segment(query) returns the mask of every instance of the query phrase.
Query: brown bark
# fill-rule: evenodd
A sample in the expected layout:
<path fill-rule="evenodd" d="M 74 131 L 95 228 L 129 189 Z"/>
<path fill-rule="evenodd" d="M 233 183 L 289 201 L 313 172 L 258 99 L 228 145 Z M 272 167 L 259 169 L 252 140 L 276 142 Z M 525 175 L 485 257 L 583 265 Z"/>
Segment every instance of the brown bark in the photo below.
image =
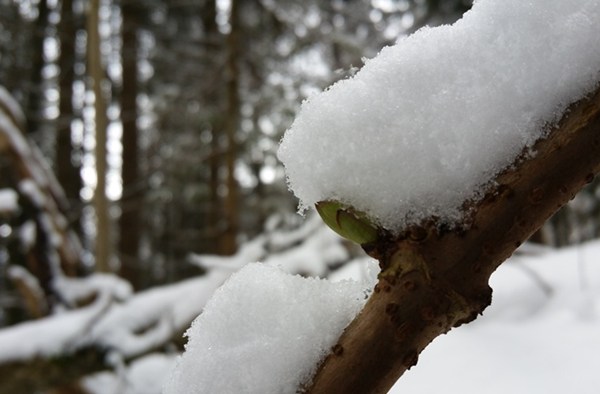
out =
<path fill-rule="evenodd" d="M 59 107 L 60 117 L 57 125 L 56 158 L 56 165 L 57 177 L 65 193 L 70 208 L 77 207 L 80 200 L 80 191 L 82 187 L 82 181 L 80 175 L 80 164 L 73 161 L 73 153 L 74 149 L 71 138 L 71 125 L 73 118 L 72 91 L 74 79 L 75 51 L 75 39 L 76 31 L 72 0 L 63 0 L 61 6 L 61 20 L 59 26 L 60 48 L 60 57 L 59 61 L 60 73 L 59 79 L 60 95 Z M 79 221 L 80 215 L 79 211 L 71 210 L 69 220 L 74 230 L 81 234 L 81 229 Z"/>
<path fill-rule="evenodd" d="M 95 349 L 85 349 L 70 355 L 61 355 L 54 358 L 40 358 L 23 362 L 13 362 L 0 365 L 0 393 L 25 394 L 37 392 L 54 387 L 67 384 L 79 378 L 85 374 L 90 374 L 108 368 L 105 362 L 106 354 Z"/>
<path fill-rule="evenodd" d="M 95 125 L 96 146 L 95 151 L 97 182 L 94 197 L 94 205 L 96 217 L 96 237 L 95 248 L 96 270 L 104 272 L 110 271 L 109 263 L 110 249 L 109 229 L 110 225 L 109 216 L 109 204 L 106 193 L 107 151 L 106 145 L 107 139 L 107 125 L 106 106 L 101 84 L 104 78 L 100 45 L 99 24 L 99 0 L 91 0 L 88 11 L 87 22 L 88 41 L 87 50 L 88 72 L 94 93 Z"/>
<path fill-rule="evenodd" d="M 140 211 L 141 195 L 139 185 L 140 181 L 138 145 L 137 110 L 138 73 L 137 58 L 138 43 L 137 38 L 138 16 L 141 10 L 135 3 L 127 3 L 122 5 L 123 25 L 123 49 L 122 53 L 123 69 L 123 82 L 121 99 L 122 109 L 123 137 L 122 136 L 123 152 L 122 181 L 123 187 L 123 193 L 121 201 L 121 215 L 119 220 L 120 232 L 119 242 L 120 262 L 120 276 L 126 278 L 137 289 L 141 288 L 140 277 L 138 273 L 138 253 L 140 234 Z"/>
<path fill-rule="evenodd" d="M 34 133 L 39 131 L 43 123 L 43 116 L 42 112 L 44 104 L 43 93 L 43 84 L 44 80 L 42 72 L 46 62 L 44 55 L 44 42 L 48 33 L 48 26 L 49 6 L 47 0 L 41 0 L 38 5 L 38 13 L 34 28 L 35 28 L 32 43 L 34 50 L 30 52 L 32 56 L 31 63 L 31 83 L 28 94 L 26 108 L 28 124 L 26 130 L 27 133 Z"/>
<path fill-rule="evenodd" d="M 20 276 L 11 276 L 10 278 L 13 285 L 17 291 L 24 303 L 25 309 L 31 318 L 36 319 L 46 316 L 48 313 L 48 305 L 41 291 L 38 293 L 35 288 L 32 288 L 26 280 Z"/>
<path fill-rule="evenodd" d="M 379 259 L 382 270 L 375 292 L 361 313 L 349 326 L 319 369 L 306 392 L 311 393 L 386 393 L 404 372 L 416 363 L 420 353 L 435 337 L 476 318 L 491 303 L 491 289 L 488 284 L 489 276 L 507 258 L 560 207 L 571 199 L 600 170 L 600 90 L 593 95 L 573 105 L 559 124 L 550 134 L 535 145 L 535 156 L 523 154 L 513 166 L 499 175 L 483 200 L 471 205 L 472 213 L 463 229 L 450 229 L 442 227 L 433 219 L 420 226 L 413 226 L 394 239 L 384 234 L 374 245 L 364 245 L 369 254 Z"/>

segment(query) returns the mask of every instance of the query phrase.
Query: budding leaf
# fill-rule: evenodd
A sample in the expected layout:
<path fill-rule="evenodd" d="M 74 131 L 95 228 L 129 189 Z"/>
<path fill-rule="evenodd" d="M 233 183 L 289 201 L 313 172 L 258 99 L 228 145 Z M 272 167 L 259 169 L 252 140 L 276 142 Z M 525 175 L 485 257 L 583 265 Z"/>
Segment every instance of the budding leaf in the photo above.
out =
<path fill-rule="evenodd" d="M 366 216 L 365 214 L 355 210 L 354 209 L 336 201 L 323 201 L 316 204 L 317 211 L 325 223 L 334 231 L 341 236 L 349 240 L 359 244 L 364 244 L 374 242 L 378 237 L 378 233 L 377 229 Z"/>

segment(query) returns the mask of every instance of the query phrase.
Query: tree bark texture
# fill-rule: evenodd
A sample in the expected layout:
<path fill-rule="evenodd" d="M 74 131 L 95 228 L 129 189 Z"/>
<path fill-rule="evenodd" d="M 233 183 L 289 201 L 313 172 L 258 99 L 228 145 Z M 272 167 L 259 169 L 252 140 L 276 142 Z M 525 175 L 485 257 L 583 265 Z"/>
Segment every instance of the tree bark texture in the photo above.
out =
<path fill-rule="evenodd" d="M 386 393 L 405 371 L 416 364 L 420 353 L 434 338 L 476 318 L 490 304 L 492 291 L 488 284 L 491 273 L 507 258 L 560 207 L 574 197 L 575 193 L 592 180 L 600 168 L 600 89 L 593 94 L 571 106 L 559 124 L 534 146 L 533 154 L 524 151 L 514 164 L 499 175 L 483 200 L 464 205 L 470 214 L 464 227 L 451 229 L 440 225 L 434 218 L 417 226 L 412 226 L 396 238 L 384 233 L 374 244 L 362 246 L 368 253 L 379 260 L 382 270 L 375 291 L 363 310 L 347 328 L 306 389 L 307 393 Z"/>
<path fill-rule="evenodd" d="M 82 180 L 80 174 L 80 163 L 73 160 L 75 148 L 71 138 L 71 125 L 74 117 L 72 100 L 73 96 L 74 71 L 75 61 L 75 44 L 76 28 L 72 0 L 63 0 L 61 4 L 61 18 L 59 26 L 60 48 L 60 56 L 59 60 L 60 74 L 59 78 L 60 96 L 59 106 L 60 116 L 57 126 L 56 145 L 56 169 L 57 177 L 65 193 L 71 212 L 67 212 L 73 229 L 78 233 L 82 233 L 80 222 L 80 191 L 82 187 Z"/>
<path fill-rule="evenodd" d="M 122 5 L 123 24 L 122 31 L 123 45 L 122 55 L 123 69 L 123 81 L 121 97 L 123 132 L 122 142 L 123 146 L 123 157 L 122 176 L 123 192 L 121 202 L 121 214 L 119 222 L 120 231 L 119 242 L 120 266 L 120 276 L 126 278 L 136 290 L 142 287 L 138 270 L 140 270 L 138 255 L 140 235 L 140 214 L 142 199 L 139 165 L 137 115 L 138 68 L 137 61 L 138 43 L 137 38 L 138 18 L 143 9 L 135 3 L 126 3 Z"/>
<path fill-rule="evenodd" d="M 38 13 L 34 28 L 35 28 L 32 43 L 34 49 L 31 53 L 31 83 L 28 91 L 26 108 L 28 125 L 25 132 L 32 133 L 38 132 L 42 126 L 43 120 L 42 110 L 44 106 L 43 91 L 43 84 L 44 80 L 42 72 L 46 62 L 44 55 L 44 42 L 47 35 L 47 30 L 49 23 L 48 19 L 49 13 L 49 5 L 47 0 L 41 0 L 38 5 Z"/>
<path fill-rule="evenodd" d="M 102 65 L 101 46 L 99 31 L 99 0 L 91 0 L 88 6 L 87 24 L 88 40 L 87 50 L 88 72 L 94 94 L 95 124 L 95 134 L 96 140 L 95 153 L 97 181 L 94 197 L 94 205 L 96 217 L 96 237 L 95 248 L 96 270 L 103 272 L 109 272 L 110 245 L 109 230 L 110 226 L 109 211 L 109 203 L 106 194 L 107 150 L 106 144 L 107 140 L 107 122 L 106 106 L 102 89 L 102 82 L 105 78 Z"/>

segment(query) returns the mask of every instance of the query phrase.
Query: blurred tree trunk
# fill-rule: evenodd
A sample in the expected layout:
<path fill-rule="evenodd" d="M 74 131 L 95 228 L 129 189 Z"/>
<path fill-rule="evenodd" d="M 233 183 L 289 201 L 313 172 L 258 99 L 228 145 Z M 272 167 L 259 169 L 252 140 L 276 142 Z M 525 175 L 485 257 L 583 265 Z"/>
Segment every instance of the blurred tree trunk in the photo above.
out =
<path fill-rule="evenodd" d="M 38 4 L 38 15 L 35 23 L 32 42 L 33 51 L 31 51 L 32 58 L 31 61 L 31 83 L 28 87 L 26 110 L 28 124 L 26 130 L 30 134 L 38 131 L 41 125 L 43 106 L 43 96 L 44 90 L 43 85 L 44 79 L 42 73 L 46 62 L 44 54 L 44 47 L 48 24 L 49 9 L 47 0 L 40 0 Z"/>
<path fill-rule="evenodd" d="M 61 17 L 59 26 L 60 48 L 59 66 L 60 70 L 59 82 L 60 94 L 59 108 L 60 116 L 57 124 L 56 149 L 56 167 L 57 177 L 65 192 L 66 197 L 69 203 L 69 221 L 73 230 L 81 235 L 80 216 L 80 191 L 82 187 L 82 180 L 80 174 L 80 161 L 76 158 L 71 136 L 71 125 L 74 117 L 73 112 L 72 95 L 73 89 L 75 60 L 75 37 L 76 33 L 75 18 L 72 0 L 63 0 L 61 6 Z"/>
<path fill-rule="evenodd" d="M 227 58 L 225 70 L 227 104 L 226 109 L 225 130 L 227 138 L 226 164 L 227 172 L 227 194 L 225 202 L 226 229 L 222 237 L 222 251 L 226 254 L 233 254 L 237 248 L 237 237 L 239 229 L 239 187 L 235 175 L 235 168 L 238 151 L 236 136 L 238 130 L 240 114 L 239 79 L 239 37 L 240 33 L 239 14 L 239 2 L 231 1 L 230 30 L 227 36 L 226 41 Z"/>
<path fill-rule="evenodd" d="M 140 236 L 140 208 L 142 201 L 140 185 L 137 118 L 138 68 L 137 60 L 138 50 L 137 32 L 138 28 L 138 20 L 141 9 L 136 2 L 125 2 L 122 7 L 122 37 L 123 41 L 122 48 L 123 80 L 121 96 L 121 105 L 123 132 L 122 140 L 123 148 L 122 177 L 123 191 L 121 201 L 121 214 L 119 222 L 120 232 L 119 244 L 120 262 L 120 275 L 130 281 L 136 290 L 140 288 L 139 265 L 138 261 Z"/>
<path fill-rule="evenodd" d="M 221 128 L 220 122 L 214 120 L 210 125 L 211 138 L 210 143 L 210 149 L 211 153 L 208 160 L 209 178 L 209 207 L 207 218 L 207 222 L 209 238 L 213 239 L 212 245 L 215 245 L 208 252 L 219 254 L 219 243 L 221 224 L 221 199 L 218 192 L 220 182 L 219 175 L 221 166 L 220 143 L 220 136 L 218 132 Z M 216 5 L 216 0 L 208 0 L 204 4 L 201 14 L 202 20 L 208 40 L 217 40 L 219 36 L 218 27 L 216 21 L 217 16 Z M 211 98 L 214 102 L 218 102 L 217 89 L 210 84 L 206 95 Z M 213 67 L 218 68 L 219 60 L 216 53 L 211 53 L 210 57 Z M 207 51 L 216 52 L 212 50 L 207 45 Z"/>
<path fill-rule="evenodd" d="M 90 0 L 87 19 L 88 45 L 88 70 L 89 78 L 94 94 L 95 130 L 96 140 L 95 153 L 97 181 L 94 198 L 94 204 L 97 223 L 96 228 L 96 240 L 95 247 L 96 267 L 98 271 L 106 272 L 110 271 L 109 264 L 110 248 L 109 229 L 110 225 L 109 218 L 109 204 L 106 193 L 107 150 L 106 146 L 107 138 L 107 125 L 106 106 L 102 89 L 102 83 L 104 79 L 102 64 L 99 29 L 99 0 Z"/>

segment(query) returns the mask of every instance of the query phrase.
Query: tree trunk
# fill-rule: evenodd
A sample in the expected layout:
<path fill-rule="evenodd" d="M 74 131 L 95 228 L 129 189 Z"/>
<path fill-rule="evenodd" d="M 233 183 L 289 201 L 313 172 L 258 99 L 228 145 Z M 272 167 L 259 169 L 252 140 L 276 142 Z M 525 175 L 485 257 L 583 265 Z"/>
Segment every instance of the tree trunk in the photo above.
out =
<path fill-rule="evenodd" d="M 514 165 L 498 176 L 484 199 L 473 206 L 473 212 L 463 229 L 447 229 L 432 220 L 420 226 L 413 226 L 396 238 L 383 235 L 374 245 L 363 245 L 368 253 L 379 259 L 382 270 L 374 293 L 361 313 L 347 328 L 337 344 L 321 366 L 308 389 L 308 393 L 386 393 L 403 373 L 417 362 L 419 353 L 436 337 L 464 323 L 472 321 L 490 304 L 492 291 L 488 284 L 489 277 L 500 264 L 549 217 L 587 183 L 591 182 L 600 167 L 600 91 L 572 106 L 557 128 L 535 145 L 536 154 L 533 158 L 523 154 Z"/>
<path fill-rule="evenodd" d="M 110 272 L 109 262 L 110 250 L 109 229 L 110 225 L 109 218 L 109 204 L 106 193 L 107 151 L 106 145 L 107 139 L 107 125 L 106 106 L 102 89 L 102 83 L 104 76 L 102 65 L 99 30 L 99 0 L 91 0 L 89 4 L 87 25 L 88 39 L 88 72 L 95 98 L 94 102 L 96 142 L 95 151 L 97 182 L 94 198 L 94 205 L 97 223 L 96 228 L 96 241 L 95 245 L 96 267 L 97 271 Z"/>
<path fill-rule="evenodd" d="M 122 140 L 123 148 L 122 181 L 123 189 L 121 205 L 119 249 L 120 255 L 120 276 L 127 279 L 137 290 L 141 287 L 139 271 L 138 253 L 140 236 L 140 207 L 142 198 L 140 187 L 138 143 L 137 112 L 138 72 L 137 59 L 138 45 L 137 41 L 138 15 L 141 10 L 133 4 L 127 3 L 122 6 L 123 23 L 122 28 L 123 46 L 122 46 L 123 80 L 121 99 L 123 132 Z"/>
<path fill-rule="evenodd" d="M 227 112 L 226 110 L 227 117 L 225 121 L 225 128 L 228 147 L 226 153 L 227 183 L 227 195 L 225 201 L 226 230 L 222 237 L 222 252 L 226 254 L 234 254 L 237 248 L 237 243 L 236 239 L 239 231 L 239 206 L 238 202 L 239 196 L 238 185 L 235 175 L 235 163 L 238 151 L 236 136 L 238 130 L 240 109 L 239 84 L 239 28 L 239 2 L 231 1 L 230 30 L 226 40 L 227 49 L 226 80 Z"/>
<path fill-rule="evenodd" d="M 221 219 L 222 205 L 221 198 L 218 192 L 220 181 L 220 171 L 222 158 L 219 132 L 222 128 L 222 121 L 215 119 L 210 124 L 211 129 L 210 154 L 208 161 L 209 177 L 208 181 L 209 189 L 209 207 L 207 217 L 207 226 L 212 247 L 205 252 L 216 254 L 220 253 L 219 240 L 221 233 Z M 217 13 L 216 4 L 216 0 L 210 0 L 205 2 L 201 12 L 202 21 L 206 32 L 207 39 L 217 41 L 219 35 L 218 26 L 216 22 Z M 206 50 L 211 52 L 211 65 L 214 71 L 220 68 L 220 58 L 218 53 L 207 45 Z M 215 103 L 219 102 L 219 97 L 218 90 L 210 85 L 208 85 L 208 91 L 204 93 L 209 100 Z"/>
<path fill-rule="evenodd" d="M 44 55 L 44 43 L 47 33 L 49 9 L 47 0 L 40 0 L 38 7 L 38 15 L 34 27 L 34 32 L 32 45 L 34 49 L 31 53 L 32 57 L 31 62 L 31 83 L 28 87 L 26 110 L 27 126 L 26 133 L 34 133 L 39 131 L 42 122 L 43 96 L 43 83 L 44 81 L 42 73 L 44 67 L 46 63 Z"/>
<path fill-rule="evenodd" d="M 81 235 L 80 216 L 80 191 L 82 187 L 82 182 L 80 174 L 80 163 L 74 161 L 74 148 L 71 137 L 71 126 L 73 119 L 72 93 L 74 78 L 75 54 L 75 38 L 76 32 L 72 0 L 63 0 L 61 6 L 61 18 L 59 27 L 60 47 L 60 57 L 59 61 L 60 73 L 59 79 L 60 97 L 59 105 L 60 117 L 57 124 L 56 149 L 56 167 L 57 177 L 64 191 L 68 202 L 68 218 L 73 230 Z"/>

